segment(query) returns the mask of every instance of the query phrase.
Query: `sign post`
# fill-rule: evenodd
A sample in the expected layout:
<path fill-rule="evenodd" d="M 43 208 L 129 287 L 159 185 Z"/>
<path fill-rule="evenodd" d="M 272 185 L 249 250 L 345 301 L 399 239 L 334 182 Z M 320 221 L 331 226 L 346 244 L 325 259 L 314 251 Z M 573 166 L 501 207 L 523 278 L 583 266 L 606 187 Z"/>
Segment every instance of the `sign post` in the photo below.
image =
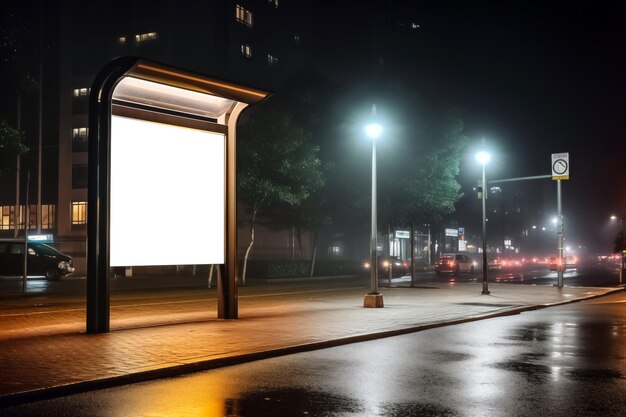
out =
<path fill-rule="evenodd" d="M 564 259 L 563 253 L 564 245 L 564 224 L 562 210 L 562 200 L 561 181 L 569 179 L 570 166 L 569 165 L 569 153 L 556 153 L 551 155 L 551 161 L 552 179 L 557 181 L 557 217 L 558 221 L 557 230 L 557 248 L 558 256 L 557 279 L 557 287 L 562 289 L 563 285 Z"/>

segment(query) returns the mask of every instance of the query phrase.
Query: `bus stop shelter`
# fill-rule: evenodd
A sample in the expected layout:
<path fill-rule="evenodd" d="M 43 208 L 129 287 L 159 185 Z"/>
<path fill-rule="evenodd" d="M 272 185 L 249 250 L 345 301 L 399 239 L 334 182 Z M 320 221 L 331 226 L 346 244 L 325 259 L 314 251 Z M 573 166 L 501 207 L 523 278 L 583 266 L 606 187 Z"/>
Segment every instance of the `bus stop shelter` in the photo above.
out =
<path fill-rule="evenodd" d="M 109 284 L 110 268 L 116 266 L 207 264 L 218 264 L 218 318 L 236 319 L 238 315 L 236 193 L 236 126 L 238 118 L 245 108 L 264 99 L 267 92 L 135 57 L 121 57 L 112 61 L 104 67 L 94 80 L 89 98 L 89 160 L 87 254 L 87 333 L 101 333 L 110 331 L 110 295 Z M 176 219 L 175 226 L 158 227 L 154 217 L 169 211 Z M 178 249 L 160 243 L 172 239 L 186 243 Z M 185 198 L 185 213 L 180 210 L 180 198 Z M 202 222 L 195 221 L 201 215 Z"/>

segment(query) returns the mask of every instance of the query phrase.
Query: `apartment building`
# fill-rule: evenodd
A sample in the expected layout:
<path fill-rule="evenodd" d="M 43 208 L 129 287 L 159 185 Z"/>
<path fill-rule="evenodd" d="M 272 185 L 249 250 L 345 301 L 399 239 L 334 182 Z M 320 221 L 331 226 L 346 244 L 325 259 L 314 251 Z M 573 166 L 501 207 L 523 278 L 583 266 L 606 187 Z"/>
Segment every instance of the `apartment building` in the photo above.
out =
<path fill-rule="evenodd" d="M 58 248 L 74 256 L 79 266 L 86 253 L 85 245 L 87 214 L 87 170 L 88 104 L 91 83 L 101 67 L 117 56 L 131 55 L 270 90 L 276 89 L 288 74 L 297 71 L 302 60 L 301 46 L 305 37 L 306 2 L 293 3 L 281 0 L 212 0 L 200 1 L 184 0 L 156 2 L 141 0 L 96 2 L 62 1 L 48 21 L 44 10 L 42 19 L 46 19 L 42 28 L 50 53 L 43 68 L 46 81 L 42 88 L 45 137 L 51 146 L 42 146 L 42 186 L 37 186 L 37 172 L 31 172 L 28 210 L 25 210 L 25 170 L 20 171 L 21 178 L 2 178 L 7 187 L 16 189 L 0 196 L 0 235 L 11 236 L 24 227 L 25 217 L 29 218 L 29 228 L 53 234 Z M 35 198 L 37 188 L 46 190 L 46 198 Z M 37 162 L 30 161 L 30 171 L 37 171 Z M 14 202 L 20 189 L 19 204 Z M 31 146 L 31 155 L 39 151 Z M 171 217 L 162 222 L 174 221 Z"/>

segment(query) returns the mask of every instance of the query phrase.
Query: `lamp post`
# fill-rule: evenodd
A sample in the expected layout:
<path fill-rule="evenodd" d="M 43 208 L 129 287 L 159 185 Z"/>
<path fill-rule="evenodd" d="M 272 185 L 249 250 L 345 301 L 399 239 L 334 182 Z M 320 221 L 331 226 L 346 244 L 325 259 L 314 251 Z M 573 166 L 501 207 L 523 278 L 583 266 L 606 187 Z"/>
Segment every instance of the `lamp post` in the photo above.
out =
<path fill-rule="evenodd" d="M 482 191 L 481 195 L 482 205 L 482 239 L 483 261 L 483 288 L 481 294 L 485 295 L 489 295 L 487 274 L 488 270 L 487 254 L 486 231 L 486 194 L 488 189 L 486 179 L 485 167 L 491 158 L 491 154 L 483 150 L 476 154 L 476 159 L 482 166 Z"/>
<path fill-rule="evenodd" d="M 371 228 L 370 251 L 370 270 L 371 286 L 370 293 L 366 294 L 364 300 L 364 307 L 369 308 L 379 308 L 384 307 L 382 294 L 378 293 L 378 273 L 377 250 L 377 205 L 376 182 L 376 139 L 382 134 L 383 127 L 375 121 L 376 113 L 376 106 L 372 105 L 372 122 L 365 127 L 365 133 L 371 139 L 372 145 L 372 171 L 371 176 L 372 180 L 371 199 Z"/>
<path fill-rule="evenodd" d="M 623 245 L 624 239 L 623 232 L 624 234 L 623 227 L 623 223 L 624 217 L 619 217 L 619 234 L 620 242 L 619 246 L 620 248 L 620 259 L 619 282 L 620 286 L 623 282 L 624 259 L 624 250 Z M 609 218 L 613 221 L 617 219 L 618 217 L 613 215 Z"/>

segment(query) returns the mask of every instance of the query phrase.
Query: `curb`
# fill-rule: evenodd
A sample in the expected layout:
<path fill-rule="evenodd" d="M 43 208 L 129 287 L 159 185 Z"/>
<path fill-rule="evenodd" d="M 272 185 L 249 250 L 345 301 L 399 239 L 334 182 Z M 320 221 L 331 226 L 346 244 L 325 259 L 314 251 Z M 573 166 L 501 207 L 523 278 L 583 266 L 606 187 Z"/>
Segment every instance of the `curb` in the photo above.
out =
<path fill-rule="evenodd" d="M 290 346 L 280 348 L 213 359 L 202 360 L 197 362 L 161 368 L 94 380 L 84 381 L 10 394 L 0 395 L 0 409 L 2 408 L 96 390 L 116 387 L 133 383 L 143 382 L 182 375 L 282 356 L 351 344 L 413 333 L 431 329 L 513 315 L 536 310 L 579 302 L 602 297 L 624 291 L 626 287 L 617 287 L 604 294 L 599 294 L 551 303 L 514 307 L 495 312 L 463 318 L 363 334 L 336 339 Z"/>

